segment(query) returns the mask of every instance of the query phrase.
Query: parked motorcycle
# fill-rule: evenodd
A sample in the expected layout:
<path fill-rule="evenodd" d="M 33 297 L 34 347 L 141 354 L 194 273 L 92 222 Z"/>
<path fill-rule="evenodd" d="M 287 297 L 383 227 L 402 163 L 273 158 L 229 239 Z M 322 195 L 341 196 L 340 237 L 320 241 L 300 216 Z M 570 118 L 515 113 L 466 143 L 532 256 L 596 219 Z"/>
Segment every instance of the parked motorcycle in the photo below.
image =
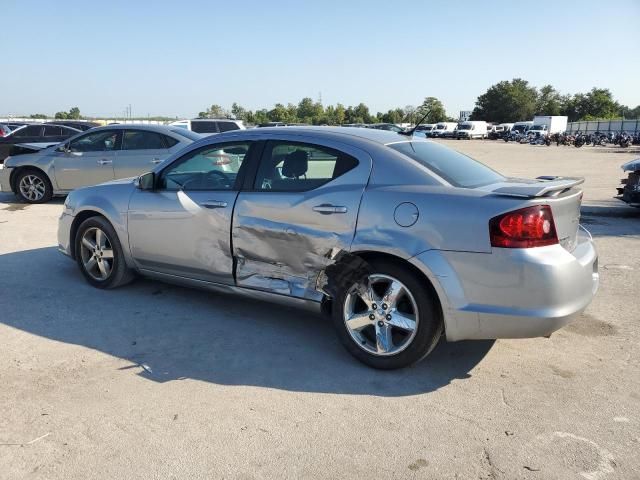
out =
<path fill-rule="evenodd" d="M 626 132 L 622 132 L 618 138 L 618 145 L 623 148 L 628 148 L 633 142 L 633 137 L 625 131 Z"/>

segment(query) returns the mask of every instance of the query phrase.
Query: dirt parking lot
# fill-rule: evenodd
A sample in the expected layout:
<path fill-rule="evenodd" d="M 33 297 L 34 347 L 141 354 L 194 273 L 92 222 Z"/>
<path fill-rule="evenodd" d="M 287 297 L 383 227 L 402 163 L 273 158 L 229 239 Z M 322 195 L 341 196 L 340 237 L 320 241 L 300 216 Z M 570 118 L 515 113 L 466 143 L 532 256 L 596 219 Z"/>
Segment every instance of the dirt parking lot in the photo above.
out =
<path fill-rule="evenodd" d="M 378 372 L 360 364 L 342 349 L 327 320 L 295 310 L 142 280 L 118 290 L 100 291 L 88 286 L 73 263 L 56 251 L 56 230 L 62 199 L 43 205 L 20 205 L 11 194 L 0 193 L 0 479 L 330 478 L 537 479 L 640 479 L 640 213 L 611 198 L 622 175 L 619 165 L 640 153 L 609 148 L 538 147 L 487 141 L 444 141 L 511 176 L 565 175 L 586 177 L 582 223 L 593 233 L 600 255 L 601 287 L 596 299 L 579 320 L 548 338 L 441 344 L 426 361 L 402 371 Z"/>

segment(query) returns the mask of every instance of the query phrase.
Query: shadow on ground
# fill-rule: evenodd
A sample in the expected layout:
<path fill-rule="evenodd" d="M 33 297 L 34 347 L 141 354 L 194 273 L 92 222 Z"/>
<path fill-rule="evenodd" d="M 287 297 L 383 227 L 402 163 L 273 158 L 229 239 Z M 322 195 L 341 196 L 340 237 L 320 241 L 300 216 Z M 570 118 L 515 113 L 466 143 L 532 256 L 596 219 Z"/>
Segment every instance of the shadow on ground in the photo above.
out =
<path fill-rule="evenodd" d="M 144 280 L 116 290 L 104 291 L 92 288 L 84 280 L 74 263 L 50 247 L 0 255 L 0 322 L 20 330 L 56 341 L 79 345 L 127 360 L 132 363 L 119 369 L 135 369 L 143 376 L 153 381 L 162 382 L 187 378 L 227 385 L 250 385 L 294 391 L 399 396 L 418 394 L 435 390 L 457 379 L 465 379 L 491 348 L 493 341 L 449 343 L 442 342 L 428 358 L 414 367 L 392 372 L 376 371 L 360 364 L 347 353 L 339 343 L 327 318 L 294 309 Z"/>
<path fill-rule="evenodd" d="M 627 206 L 619 200 L 615 200 L 615 202 L 598 205 L 586 205 L 582 207 L 580 222 L 595 236 L 635 236 L 640 235 L 640 209 Z"/>
<path fill-rule="evenodd" d="M 16 211 L 23 210 L 33 207 L 33 205 L 22 201 L 16 197 L 13 193 L 0 192 L 0 210 L 12 211 Z M 66 197 L 55 197 L 47 203 L 61 205 L 63 204 Z"/>

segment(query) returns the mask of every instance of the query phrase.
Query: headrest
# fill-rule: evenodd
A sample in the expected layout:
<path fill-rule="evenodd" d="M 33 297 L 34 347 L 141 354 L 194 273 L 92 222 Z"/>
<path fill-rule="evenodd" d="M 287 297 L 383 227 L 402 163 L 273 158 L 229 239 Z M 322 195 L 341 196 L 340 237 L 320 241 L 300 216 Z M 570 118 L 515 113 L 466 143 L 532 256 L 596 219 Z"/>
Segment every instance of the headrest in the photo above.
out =
<path fill-rule="evenodd" d="M 308 152 L 301 150 L 296 150 L 287 155 L 284 160 L 282 170 L 282 175 L 288 178 L 296 178 L 306 174 L 308 167 Z"/>

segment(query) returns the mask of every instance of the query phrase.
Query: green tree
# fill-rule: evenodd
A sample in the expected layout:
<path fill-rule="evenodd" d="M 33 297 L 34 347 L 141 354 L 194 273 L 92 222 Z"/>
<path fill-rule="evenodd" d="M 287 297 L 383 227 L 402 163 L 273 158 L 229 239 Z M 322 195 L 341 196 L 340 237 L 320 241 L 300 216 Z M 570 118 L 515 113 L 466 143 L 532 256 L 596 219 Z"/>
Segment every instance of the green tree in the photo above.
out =
<path fill-rule="evenodd" d="M 231 114 L 238 120 L 248 121 L 247 117 L 249 112 L 244 108 L 235 102 L 232 105 L 231 110 Z"/>
<path fill-rule="evenodd" d="M 487 92 L 479 96 L 472 114 L 471 118 L 477 120 L 483 120 L 495 122 L 512 122 L 520 120 L 531 119 L 535 113 L 538 96 L 536 88 L 529 85 L 528 81 L 518 78 L 511 81 L 502 81 L 490 87 Z"/>
<path fill-rule="evenodd" d="M 545 85 L 540 90 L 537 100 L 535 113 L 538 115 L 561 115 L 563 108 L 563 98 L 557 90 L 551 85 Z"/>
<path fill-rule="evenodd" d="M 54 118 L 57 119 L 68 119 L 68 113 L 63 111 L 59 111 L 61 112 L 56 112 Z"/>
<path fill-rule="evenodd" d="M 48 117 L 47 115 L 38 113 L 36 114 L 31 114 L 30 117 L 32 119 L 47 119 Z"/>
<path fill-rule="evenodd" d="M 446 111 L 442 102 L 435 97 L 426 97 L 421 105 L 417 108 L 417 115 L 418 119 L 427 114 L 424 123 L 429 123 L 434 124 L 440 122 L 446 121 L 447 117 Z"/>
<path fill-rule="evenodd" d="M 80 113 L 80 109 L 77 107 L 73 107 L 69 110 L 68 114 L 68 118 L 71 119 L 77 120 L 82 118 Z"/>
<path fill-rule="evenodd" d="M 336 106 L 335 111 L 335 123 L 339 125 L 345 123 L 345 108 L 342 104 L 338 103 Z"/>
<path fill-rule="evenodd" d="M 267 115 L 269 120 L 273 122 L 289 122 L 289 117 L 287 109 L 283 104 L 277 103 L 273 109 L 269 111 Z"/>
<path fill-rule="evenodd" d="M 224 118 L 229 116 L 228 112 L 219 105 L 213 103 L 207 110 L 203 112 L 199 112 L 198 117 L 201 118 Z"/>

